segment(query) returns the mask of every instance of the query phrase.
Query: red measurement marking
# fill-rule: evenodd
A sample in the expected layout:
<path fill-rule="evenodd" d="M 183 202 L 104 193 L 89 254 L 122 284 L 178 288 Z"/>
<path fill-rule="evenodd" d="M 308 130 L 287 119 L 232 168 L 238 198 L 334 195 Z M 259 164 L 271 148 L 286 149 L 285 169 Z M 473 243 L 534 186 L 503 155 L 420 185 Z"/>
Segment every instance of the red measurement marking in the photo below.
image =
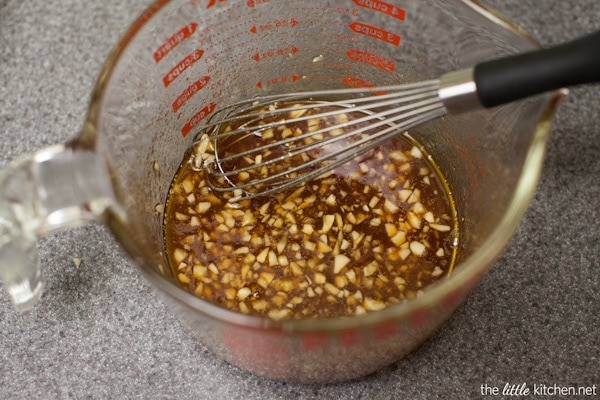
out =
<path fill-rule="evenodd" d="M 401 8 L 382 1 L 376 0 L 353 0 L 355 4 L 361 7 L 380 12 L 401 20 L 405 20 L 406 11 Z"/>
<path fill-rule="evenodd" d="M 289 20 L 285 19 L 283 20 L 278 20 L 259 25 L 254 25 L 250 30 L 250 32 L 255 34 L 259 32 L 269 31 L 274 29 L 281 28 L 294 28 L 299 25 L 299 21 L 293 18 Z"/>
<path fill-rule="evenodd" d="M 210 80 L 210 76 L 204 76 L 197 81 L 193 83 L 184 90 L 172 104 L 173 112 L 177 112 L 191 97 L 207 85 Z"/>
<path fill-rule="evenodd" d="M 360 22 L 352 22 L 349 26 L 354 32 L 374 38 L 391 44 L 395 46 L 399 46 L 401 40 L 400 36 L 387 31 L 380 28 L 376 27 Z"/>
<path fill-rule="evenodd" d="M 248 0 L 247 3 L 248 7 L 254 7 L 261 4 L 268 3 L 269 0 Z"/>
<path fill-rule="evenodd" d="M 397 335 L 398 330 L 394 322 L 387 322 L 377 326 L 373 329 L 373 333 L 375 340 L 379 341 Z"/>
<path fill-rule="evenodd" d="M 278 84 L 287 83 L 293 83 L 297 81 L 300 77 L 299 76 L 294 74 L 295 75 L 287 76 L 275 77 L 258 82 L 256 86 L 261 89 L 266 86 L 270 86 Z"/>
<path fill-rule="evenodd" d="M 169 38 L 154 52 L 153 56 L 156 63 L 160 62 L 168 53 L 176 47 L 182 42 L 190 37 L 197 30 L 198 24 L 194 23 L 190 23 Z"/>
<path fill-rule="evenodd" d="M 348 77 L 350 76 L 343 78 L 343 84 L 348 87 L 353 88 L 359 88 L 372 87 L 375 86 L 371 83 L 364 80 L 360 78 L 354 77 Z"/>
<path fill-rule="evenodd" d="M 281 374 L 281 376 L 285 376 L 291 373 L 290 360 L 290 355 L 288 351 L 288 343 L 284 334 L 277 331 L 261 330 L 252 330 L 248 328 L 240 328 L 237 326 L 224 326 L 221 332 L 222 341 L 227 351 L 237 364 L 250 370 L 264 370 L 267 374 L 275 376 Z M 264 369 L 268 367 L 268 371 Z"/>
<path fill-rule="evenodd" d="M 358 331 L 353 331 L 349 330 L 347 331 L 340 332 L 340 339 L 342 343 L 345 347 L 352 347 L 359 343 L 359 336 L 357 332 Z"/>
<path fill-rule="evenodd" d="M 355 61 L 365 63 L 386 71 L 393 72 L 395 68 L 395 64 L 391 61 L 380 56 L 372 53 L 362 51 L 360 50 L 352 49 L 347 51 L 347 56 L 351 59 Z"/>
<path fill-rule="evenodd" d="M 214 111 L 216 107 L 216 103 L 213 102 L 208 105 L 202 109 L 191 118 L 185 125 L 181 130 L 182 136 L 185 137 L 191 132 L 194 127 Z"/>
<path fill-rule="evenodd" d="M 347 15 L 358 16 L 359 14 L 359 10 L 355 8 L 340 7 L 336 7 L 336 12 L 343 15 Z"/>
<path fill-rule="evenodd" d="M 315 350 L 326 347 L 328 343 L 328 336 L 324 334 L 316 333 L 307 333 L 302 336 L 302 345 L 303 349 L 310 350 Z"/>
<path fill-rule="evenodd" d="M 182 60 L 172 69 L 163 77 L 163 82 L 165 87 L 167 87 L 175 80 L 186 70 L 190 67 L 196 62 L 200 60 L 205 51 L 202 50 L 196 50 L 187 56 Z"/>
<path fill-rule="evenodd" d="M 334 33 L 328 36 L 332 40 L 336 42 L 345 42 L 354 43 L 356 39 L 356 35 L 352 33 L 344 34 L 338 33 Z"/>
<path fill-rule="evenodd" d="M 217 3 L 217 1 L 219 2 L 223 2 L 226 0 L 213 0 L 209 0 L 207 7 L 207 9 L 208 9 L 216 5 Z"/>
<path fill-rule="evenodd" d="M 459 292 L 455 292 L 448 294 L 443 300 L 442 304 L 442 309 L 446 311 L 448 310 L 452 310 L 459 304 L 463 297 L 461 293 Z"/>
<path fill-rule="evenodd" d="M 410 317 L 410 320 L 413 326 L 415 326 L 419 327 L 425 324 L 429 321 L 429 312 L 423 309 L 424 310 L 417 310 L 412 313 Z"/>
<path fill-rule="evenodd" d="M 272 57 L 298 53 L 299 49 L 295 46 L 287 47 L 280 48 L 276 50 L 271 50 L 260 53 L 256 53 L 251 57 L 258 62 L 263 59 L 274 58 Z"/>
<path fill-rule="evenodd" d="M 348 87 L 353 88 L 368 88 L 373 87 L 375 86 L 371 83 L 360 78 L 356 77 L 352 77 L 348 76 L 343 79 L 343 84 Z M 377 92 L 373 92 L 373 94 L 378 95 L 384 95 L 389 93 L 386 91 L 375 91 Z"/>

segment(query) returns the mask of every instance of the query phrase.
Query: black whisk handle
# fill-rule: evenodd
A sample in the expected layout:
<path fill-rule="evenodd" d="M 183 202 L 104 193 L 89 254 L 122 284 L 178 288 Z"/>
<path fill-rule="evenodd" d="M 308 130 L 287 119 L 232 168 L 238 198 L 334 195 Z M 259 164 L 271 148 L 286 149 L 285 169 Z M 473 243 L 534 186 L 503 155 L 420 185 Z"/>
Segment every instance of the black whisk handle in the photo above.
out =
<path fill-rule="evenodd" d="M 481 63 L 474 68 L 474 79 L 477 89 L 477 94 L 482 105 L 486 107 L 491 107 L 545 92 L 571 86 L 589 83 L 600 82 L 600 30 L 589 35 L 568 43 L 554 47 Z"/>

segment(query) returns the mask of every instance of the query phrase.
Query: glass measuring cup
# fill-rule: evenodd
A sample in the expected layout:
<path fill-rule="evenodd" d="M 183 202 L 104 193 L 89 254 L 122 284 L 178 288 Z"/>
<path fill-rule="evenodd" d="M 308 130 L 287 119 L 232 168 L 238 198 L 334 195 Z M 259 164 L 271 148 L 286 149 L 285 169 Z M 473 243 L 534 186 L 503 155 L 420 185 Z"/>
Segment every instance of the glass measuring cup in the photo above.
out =
<path fill-rule="evenodd" d="M 360 375 L 392 361 L 424 338 L 447 314 L 503 243 L 504 237 L 514 229 L 515 205 L 527 197 L 515 197 L 516 188 L 527 187 L 522 177 L 535 163 L 523 161 L 545 138 L 542 134 L 535 143 L 531 131 L 542 119 L 539 114 L 547 110 L 547 99 L 494 113 L 449 120 L 421 131 L 413 133 L 434 155 L 450 181 L 463 216 L 462 259 L 455 276 L 410 305 L 352 321 L 328 321 L 279 324 L 268 321 L 243 318 L 191 298 L 169 282 L 168 269 L 158 251 L 162 245 L 160 215 L 155 215 L 155 205 L 163 203 L 171 176 L 197 127 L 192 127 L 204 114 L 235 100 L 261 93 L 350 84 L 380 84 L 424 78 L 470 62 L 469 58 L 493 56 L 503 51 L 512 52 L 530 44 L 497 27 L 492 28 L 465 4 L 433 2 L 422 5 L 401 4 L 406 10 L 403 20 L 387 14 L 382 3 L 336 2 L 324 10 L 321 2 L 304 2 L 302 11 L 290 10 L 290 2 L 203 2 L 196 4 L 181 2 L 162 5 L 134 28 L 101 79 L 83 135 L 69 144 L 37 154 L 18 170 L 36 179 L 30 190 L 43 198 L 32 205 L 32 212 L 17 202 L 27 178 L 12 178 L 7 182 L 17 185 L 10 198 L 16 221 L 23 221 L 24 231 L 7 249 L 32 243 L 35 237 L 64 226 L 81 223 L 79 218 L 105 220 L 154 282 L 166 292 L 172 307 L 218 352 L 234 362 L 268 375 L 299 380 L 342 379 Z M 368 27 L 382 26 L 400 38 L 399 45 L 382 41 L 383 35 Z M 507 186 L 505 193 L 498 193 L 498 178 Z M 440 38 L 424 36 L 423 31 L 440 36 L 440 31 L 450 37 Z M 481 38 L 475 29 L 492 31 Z M 285 28 L 284 15 L 294 27 Z M 166 278 L 155 274 L 162 266 Z M 463 26 L 451 18 L 466 19 Z M 44 214 L 39 218 L 30 217 L 40 211 Z M 317 7 L 312 13 L 303 8 Z M 183 128 L 190 129 L 184 139 Z M 534 115 L 532 121 L 522 116 Z"/>

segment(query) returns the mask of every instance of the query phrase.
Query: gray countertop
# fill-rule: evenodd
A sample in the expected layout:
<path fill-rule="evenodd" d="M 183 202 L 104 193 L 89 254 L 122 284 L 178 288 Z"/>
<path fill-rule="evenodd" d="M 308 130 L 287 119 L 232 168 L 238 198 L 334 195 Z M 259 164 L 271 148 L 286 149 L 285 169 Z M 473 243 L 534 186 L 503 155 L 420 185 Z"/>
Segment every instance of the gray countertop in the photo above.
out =
<path fill-rule="evenodd" d="M 95 226 L 75 229 L 44 239 L 39 246 L 47 286 L 42 303 L 26 316 L 15 313 L 4 290 L 0 294 L 0 399 L 101 398 L 163 398 L 268 399 L 317 398 L 363 399 L 408 398 L 481 398 L 481 385 L 493 387 L 522 383 L 595 388 L 596 397 L 600 395 L 600 159 L 600 86 L 574 88 L 557 115 L 541 181 L 526 218 L 506 251 L 468 299 L 434 336 L 413 353 L 390 367 L 358 381 L 318 386 L 288 384 L 265 380 L 223 362 L 190 337 L 124 255 L 105 227 Z M 69 139 L 81 127 L 94 81 L 109 50 L 129 23 L 149 4 L 150 0 L 93 2 L 80 0 L 0 0 L 0 166 L 20 155 Z M 486 1 L 516 22 L 546 45 L 556 44 L 600 28 L 600 6 L 597 0 L 490 0 Z M 83 260 L 77 268 L 73 263 L 74 257 Z"/>

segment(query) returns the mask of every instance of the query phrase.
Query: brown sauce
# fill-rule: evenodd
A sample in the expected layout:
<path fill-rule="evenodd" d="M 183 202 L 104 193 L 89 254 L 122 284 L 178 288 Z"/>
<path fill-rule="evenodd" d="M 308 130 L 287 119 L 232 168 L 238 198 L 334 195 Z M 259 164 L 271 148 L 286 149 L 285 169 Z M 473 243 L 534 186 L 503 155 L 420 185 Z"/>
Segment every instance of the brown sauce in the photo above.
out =
<path fill-rule="evenodd" d="M 209 141 L 206 136 L 185 157 L 171 187 L 164 217 L 165 244 L 172 270 L 185 288 L 203 299 L 241 313 L 266 316 L 275 319 L 350 316 L 383 309 L 388 305 L 414 298 L 428 285 L 445 277 L 451 272 L 455 256 L 457 235 L 453 202 L 443 178 L 422 148 L 407 136 L 400 136 L 388 142 L 384 148 L 375 148 L 352 162 L 337 168 L 329 175 L 315 179 L 301 186 L 268 196 L 231 202 L 232 193 L 217 193 L 207 185 L 207 171 L 199 161 L 213 158 Z M 227 150 L 237 152 L 255 145 L 256 138 L 248 135 Z M 298 134 L 306 132 L 315 121 L 307 121 L 286 127 Z M 251 170 L 240 177 L 233 177 L 234 184 L 246 180 L 255 172 Z M 284 128 L 274 132 L 270 140 L 280 140 Z M 355 119 L 363 115 L 347 113 L 344 118 Z M 334 121 L 316 121 L 321 127 Z M 318 152 L 329 151 L 322 147 Z M 285 162 L 298 163 L 292 159 Z"/>

